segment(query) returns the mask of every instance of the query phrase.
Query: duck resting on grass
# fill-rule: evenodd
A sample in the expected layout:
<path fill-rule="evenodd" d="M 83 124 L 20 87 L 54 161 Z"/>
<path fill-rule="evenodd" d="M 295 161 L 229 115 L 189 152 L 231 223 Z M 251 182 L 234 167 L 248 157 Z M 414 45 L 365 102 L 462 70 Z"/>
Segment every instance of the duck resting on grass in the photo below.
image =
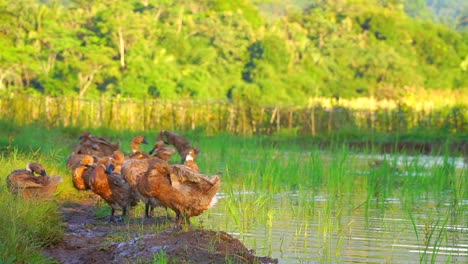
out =
<path fill-rule="evenodd" d="M 222 182 L 217 174 L 209 178 L 202 174 L 199 174 L 188 168 L 182 172 L 181 170 L 173 170 L 168 162 L 158 157 L 153 157 L 149 162 L 148 170 L 142 174 L 140 179 L 137 184 L 138 189 L 142 195 L 149 197 L 153 197 L 157 199 L 164 205 L 172 209 L 176 214 L 175 228 L 179 229 L 182 227 L 190 227 L 190 217 L 197 216 L 212 207 L 217 202 L 216 194 L 219 190 Z"/>
<path fill-rule="evenodd" d="M 58 185 L 62 182 L 62 176 L 55 176 L 51 177 L 47 175 L 46 171 L 41 163 L 31 162 L 27 164 L 26 169 L 13 170 L 7 177 L 7 185 L 9 190 L 13 193 L 21 196 L 26 199 L 34 198 L 45 199 L 50 198 L 54 195 Z"/>

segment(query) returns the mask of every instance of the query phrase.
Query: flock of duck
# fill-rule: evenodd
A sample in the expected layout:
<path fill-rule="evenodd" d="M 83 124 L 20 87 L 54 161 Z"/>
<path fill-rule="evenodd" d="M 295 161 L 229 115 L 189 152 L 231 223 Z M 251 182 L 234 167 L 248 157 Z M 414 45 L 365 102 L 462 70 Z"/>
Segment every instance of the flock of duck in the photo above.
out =
<path fill-rule="evenodd" d="M 145 218 L 153 217 L 155 207 L 171 208 L 176 213 L 175 227 L 190 226 L 190 217 L 199 215 L 216 204 L 216 193 L 220 190 L 221 180 L 219 175 L 208 176 L 201 173 L 195 159 L 201 149 L 192 146 L 188 140 L 171 131 L 163 130 L 157 136 L 156 143 L 149 153 L 145 153 L 140 150 L 140 144 L 149 144 L 144 136 L 135 136 L 131 142 L 132 153 L 125 155 L 120 149 L 120 143 L 112 143 L 104 138 L 92 136 L 88 131 L 80 135 L 80 142 L 66 160 L 67 167 L 72 171 L 72 182 L 74 187 L 81 191 L 91 190 L 109 204 L 112 209 L 110 221 L 121 220 L 114 215 L 116 210 L 122 211 L 122 217 L 128 215 L 129 209 L 141 200 L 145 205 Z M 63 179 L 59 176 L 49 176 L 41 164 L 30 162 L 24 170 L 14 170 L 7 178 L 7 186 L 10 191 L 26 198 L 47 198 L 53 196 L 58 185 Z M 177 164 L 170 164 L 170 158 L 177 151 L 181 158 L 181 162 Z"/>

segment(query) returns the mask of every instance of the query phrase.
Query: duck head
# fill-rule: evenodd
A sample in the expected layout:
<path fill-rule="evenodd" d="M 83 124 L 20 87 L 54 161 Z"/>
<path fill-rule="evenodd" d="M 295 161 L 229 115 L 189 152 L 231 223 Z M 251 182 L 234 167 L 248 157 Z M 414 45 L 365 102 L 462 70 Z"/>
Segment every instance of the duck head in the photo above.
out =
<path fill-rule="evenodd" d="M 148 143 L 145 137 L 143 136 L 136 136 L 133 140 L 134 143 L 139 144 L 148 144 Z"/>
<path fill-rule="evenodd" d="M 164 145 L 160 147 L 153 151 L 154 156 L 159 158 L 165 161 L 169 161 L 171 157 L 175 152 L 176 151 L 172 148 L 166 145 Z"/>
<path fill-rule="evenodd" d="M 121 164 L 125 161 L 125 156 L 123 152 L 119 150 L 117 150 L 113 152 L 113 159 L 112 163 Z"/>
<path fill-rule="evenodd" d="M 196 157 L 199 153 L 200 152 L 200 148 L 198 147 L 194 148 L 190 148 L 187 153 L 185 159 L 186 160 L 190 160 L 194 161 Z"/>
<path fill-rule="evenodd" d="M 103 157 L 97 162 L 97 166 L 100 167 L 104 168 L 105 172 L 108 173 L 109 171 L 112 172 L 114 170 L 115 166 L 112 161 L 113 161 L 113 158 L 111 157 Z"/>
<path fill-rule="evenodd" d="M 89 139 L 91 136 L 90 132 L 89 131 L 85 131 L 84 133 L 83 131 L 83 134 L 79 136 L 80 141 L 81 140 L 85 139 Z"/>
<path fill-rule="evenodd" d="M 135 136 L 132 141 L 131 144 L 132 151 L 135 153 L 135 152 L 139 151 L 139 147 L 137 147 L 141 144 L 149 144 L 144 136 Z"/>
<path fill-rule="evenodd" d="M 107 174 L 111 174 L 114 170 L 115 168 L 114 164 L 110 163 L 112 164 L 109 164 L 106 168 L 106 172 Z"/>
<path fill-rule="evenodd" d="M 150 151 L 149 154 L 152 155 L 156 150 L 165 145 L 164 141 L 162 140 L 158 140 L 154 146 Z"/>
<path fill-rule="evenodd" d="M 47 176 L 47 174 L 44 168 L 41 164 L 33 162 L 31 162 L 27 164 L 26 169 L 27 171 L 32 172 L 38 174 L 42 176 Z"/>

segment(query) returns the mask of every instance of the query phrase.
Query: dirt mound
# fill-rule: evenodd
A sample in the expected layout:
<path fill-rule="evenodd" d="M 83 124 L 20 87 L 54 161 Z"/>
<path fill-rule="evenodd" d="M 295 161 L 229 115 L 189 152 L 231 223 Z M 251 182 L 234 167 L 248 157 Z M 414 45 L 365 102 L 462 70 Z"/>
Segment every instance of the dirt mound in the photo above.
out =
<path fill-rule="evenodd" d="M 176 231 L 170 228 L 170 224 L 165 217 L 149 219 L 132 219 L 123 223 L 109 223 L 107 219 L 96 219 L 94 215 L 94 208 L 92 200 L 81 203 L 64 203 L 61 209 L 67 227 L 64 239 L 58 244 L 45 250 L 45 254 L 62 263 L 72 264 L 79 263 L 151 263 L 159 259 L 165 259 L 169 263 L 278 263 L 276 259 L 255 256 L 253 251 L 247 249 L 239 240 L 224 232 L 205 230 Z"/>

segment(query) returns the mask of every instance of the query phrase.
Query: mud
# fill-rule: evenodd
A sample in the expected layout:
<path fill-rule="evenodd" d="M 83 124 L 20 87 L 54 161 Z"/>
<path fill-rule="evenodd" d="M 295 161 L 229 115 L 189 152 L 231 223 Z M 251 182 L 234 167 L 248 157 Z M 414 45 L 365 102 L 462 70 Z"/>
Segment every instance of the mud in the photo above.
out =
<path fill-rule="evenodd" d="M 58 244 L 45 249 L 45 254 L 60 263 L 74 264 L 83 263 L 158 263 L 166 261 L 170 263 L 278 263 L 278 260 L 265 257 L 256 256 L 254 251 L 246 248 L 239 240 L 227 233 L 193 228 L 185 231 L 176 230 L 172 228 L 172 222 L 165 217 L 156 217 L 149 219 L 134 217 L 125 220 L 120 223 L 110 223 L 107 218 L 96 219 L 94 201 L 90 200 L 85 202 L 67 202 L 63 203 L 60 210 L 62 214 L 66 230 L 63 240 Z"/>

